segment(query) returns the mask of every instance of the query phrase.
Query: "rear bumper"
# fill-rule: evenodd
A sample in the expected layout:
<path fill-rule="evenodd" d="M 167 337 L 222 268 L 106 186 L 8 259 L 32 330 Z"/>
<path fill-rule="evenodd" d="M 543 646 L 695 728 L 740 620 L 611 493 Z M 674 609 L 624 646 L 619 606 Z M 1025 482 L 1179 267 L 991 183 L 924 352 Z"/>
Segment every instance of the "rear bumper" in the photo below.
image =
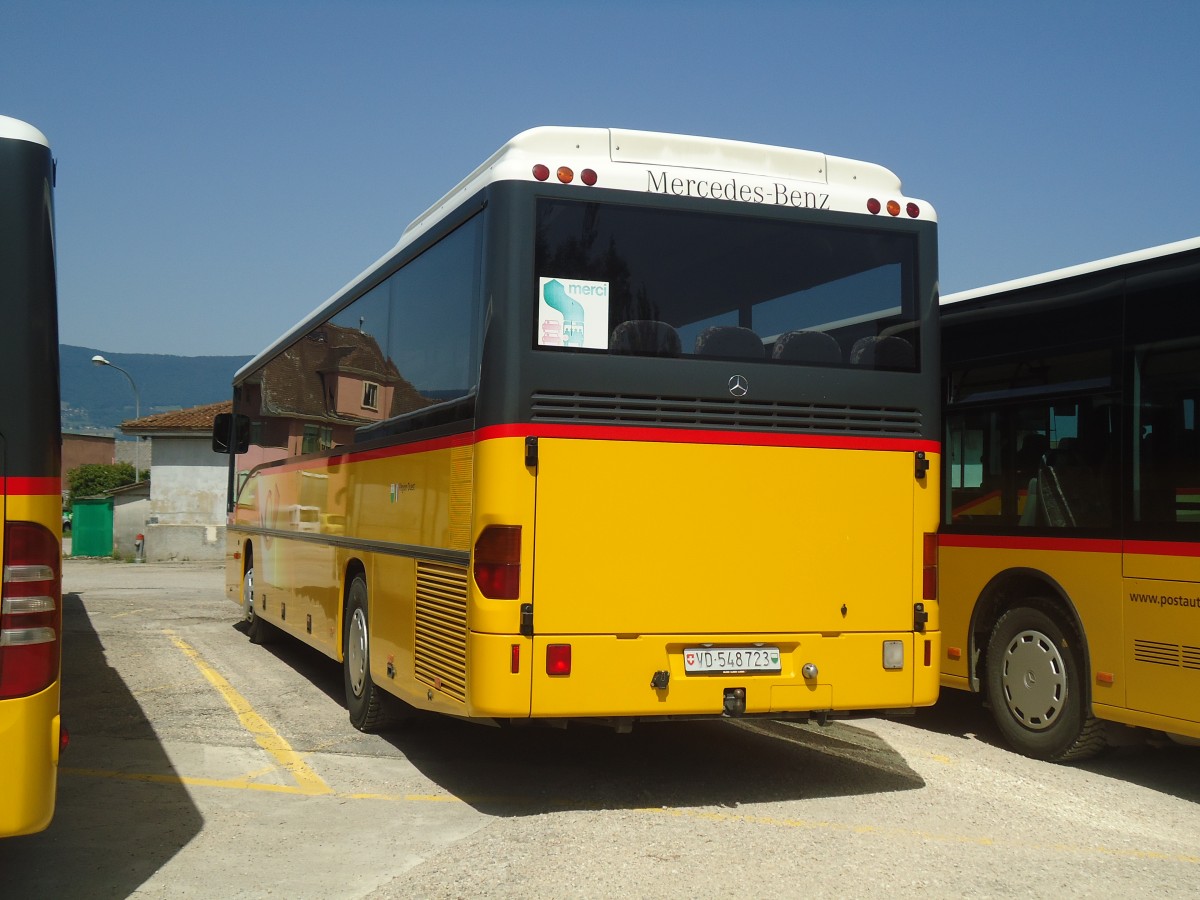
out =
<path fill-rule="evenodd" d="M 28 697 L 0 701 L 0 833 L 0 837 L 28 834 L 43 830 L 50 824 L 55 804 L 57 770 L 60 744 L 59 687 L 58 682 L 49 689 Z"/>
<path fill-rule="evenodd" d="M 900 709 L 930 705 L 937 700 L 940 634 L 933 631 L 919 635 L 911 632 L 828 635 L 645 635 L 628 637 L 564 635 L 539 635 L 534 638 L 469 634 L 468 715 L 493 718 L 664 717 L 722 716 L 728 688 L 745 690 L 745 715 L 783 715 L 808 712 Z M 684 671 L 684 648 L 704 646 L 753 646 L 757 644 L 779 647 L 781 667 L 779 672 L 694 674 Z M 546 648 L 553 643 L 571 645 L 571 674 L 547 675 Z M 903 649 L 903 668 L 884 669 L 883 658 L 885 641 L 899 641 Z M 519 647 L 520 671 L 512 672 L 513 646 Z M 815 677 L 805 678 L 801 672 L 809 662 L 817 668 Z"/>

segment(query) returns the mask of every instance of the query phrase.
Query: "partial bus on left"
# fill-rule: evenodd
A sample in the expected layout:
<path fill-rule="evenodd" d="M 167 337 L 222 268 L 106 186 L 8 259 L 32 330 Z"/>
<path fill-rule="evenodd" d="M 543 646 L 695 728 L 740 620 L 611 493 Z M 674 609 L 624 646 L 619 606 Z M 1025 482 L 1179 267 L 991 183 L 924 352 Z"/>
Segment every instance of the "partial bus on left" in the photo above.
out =
<path fill-rule="evenodd" d="M 3 514 L 0 544 L 3 577 L 0 589 L 0 838 L 44 831 L 54 814 L 59 753 L 66 736 L 60 722 L 62 606 L 61 583 L 61 437 L 53 198 L 55 165 L 47 139 L 37 128 L 19 120 L 0 115 L 0 383 L 5 387 L 0 413 L 0 504 Z"/>

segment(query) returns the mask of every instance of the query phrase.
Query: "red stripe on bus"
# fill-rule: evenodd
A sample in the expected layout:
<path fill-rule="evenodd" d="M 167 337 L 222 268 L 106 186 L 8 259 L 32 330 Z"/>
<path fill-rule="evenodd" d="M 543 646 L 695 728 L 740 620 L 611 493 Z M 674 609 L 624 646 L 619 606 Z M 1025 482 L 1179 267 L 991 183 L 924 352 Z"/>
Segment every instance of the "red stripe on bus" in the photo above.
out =
<path fill-rule="evenodd" d="M 60 495 L 62 491 L 62 477 L 10 476 L 0 478 L 4 495 L 24 496 L 43 495 Z"/>
<path fill-rule="evenodd" d="M 1084 538 L 943 534 L 939 535 L 939 546 L 984 549 L 1068 551 L 1079 552 L 1120 553 L 1135 555 L 1196 558 L 1200 556 L 1200 543 L 1188 541 L 1181 542 Z"/>
<path fill-rule="evenodd" d="M 347 452 L 316 461 L 288 462 L 274 465 L 268 464 L 260 470 L 265 474 L 281 474 L 287 472 L 302 470 L 310 471 L 319 468 L 327 469 L 353 462 L 360 462 L 434 451 L 469 445 L 475 442 L 472 431 L 459 434 L 409 443 L 396 444 L 368 450 Z"/>
<path fill-rule="evenodd" d="M 1200 557 L 1200 543 L 1188 542 L 1145 541 L 1132 540 L 1125 542 L 1125 553 L 1129 554 L 1183 557 Z"/>
<path fill-rule="evenodd" d="M 939 546 L 987 549 L 1065 551 L 1106 553 L 1121 553 L 1123 543 L 1118 539 L 1093 539 L 1085 538 L 990 535 L 944 534 L 939 534 Z"/>
<path fill-rule="evenodd" d="M 915 438 L 880 438 L 817 434 L 772 433 L 623 426 L 579 425 L 512 424 L 483 427 L 474 434 L 477 442 L 501 438 L 527 437 L 646 442 L 657 443 L 677 443 L 857 450 L 873 450 L 940 453 L 940 442 Z"/>
<path fill-rule="evenodd" d="M 546 425 L 512 424 L 485 427 L 478 430 L 444 437 L 339 454 L 318 462 L 292 462 L 265 466 L 262 473 L 275 475 L 298 470 L 326 469 L 353 462 L 361 462 L 454 448 L 496 439 L 527 437 L 698 444 L 882 451 L 892 451 L 941 453 L 939 442 L 921 439 L 879 438 L 844 436 L 748 433 L 744 432 L 611 426 Z"/>

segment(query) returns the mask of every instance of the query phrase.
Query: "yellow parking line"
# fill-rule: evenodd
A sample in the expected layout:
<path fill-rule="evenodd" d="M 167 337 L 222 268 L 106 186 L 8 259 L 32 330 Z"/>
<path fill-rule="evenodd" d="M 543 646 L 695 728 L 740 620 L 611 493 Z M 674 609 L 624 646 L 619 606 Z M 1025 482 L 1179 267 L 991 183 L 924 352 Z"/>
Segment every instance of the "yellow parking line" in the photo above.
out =
<path fill-rule="evenodd" d="M 306 796 L 324 795 L 330 792 L 316 792 L 292 785 L 256 782 L 244 777 L 229 779 L 218 779 L 157 773 L 142 773 L 66 767 L 60 767 L 59 771 L 61 775 L 107 779 L 157 784 L 166 784 L 246 790 L 299 795 Z"/>
<path fill-rule="evenodd" d="M 253 735 L 257 743 L 285 770 L 291 774 L 298 784 L 300 793 L 314 795 L 332 793 L 332 789 L 306 764 L 301 756 L 252 708 L 247 700 L 219 673 L 205 662 L 198 652 L 172 631 L 164 630 L 172 643 L 188 657 L 225 700 L 237 715 L 243 727 Z M 263 785 L 262 790 L 277 790 L 276 786 Z"/>
<path fill-rule="evenodd" d="M 397 803 L 426 803 L 465 804 L 469 800 L 449 795 L 427 794 L 387 794 L 335 792 L 331 790 L 319 793 L 296 786 L 255 782 L 245 778 L 217 779 L 158 773 L 142 773 L 70 767 L 59 767 L 59 775 L 156 784 L 167 784 L 268 792 L 306 796 L 323 796 L 340 800 L 370 800 Z M 482 798 L 471 798 L 475 803 Z"/>

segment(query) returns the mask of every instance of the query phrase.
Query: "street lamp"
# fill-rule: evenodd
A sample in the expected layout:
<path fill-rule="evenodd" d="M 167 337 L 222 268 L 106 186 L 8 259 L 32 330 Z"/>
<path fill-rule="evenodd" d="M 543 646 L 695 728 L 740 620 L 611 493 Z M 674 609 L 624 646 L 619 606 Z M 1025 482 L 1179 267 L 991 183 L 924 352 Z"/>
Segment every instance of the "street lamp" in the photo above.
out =
<path fill-rule="evenodd" d="M 140 396 L 135 382 L 131 375 L 124 369 L 112 363 L 101 355 L 98 354 L 92 357 L 92 363 L 99 367 L 111 367 L 124 374 L 129 381 L 135 395 L 135 419 L 140 419 Z M 135 483 L 140 483 L 140 436 L 135 436 Z"/>

